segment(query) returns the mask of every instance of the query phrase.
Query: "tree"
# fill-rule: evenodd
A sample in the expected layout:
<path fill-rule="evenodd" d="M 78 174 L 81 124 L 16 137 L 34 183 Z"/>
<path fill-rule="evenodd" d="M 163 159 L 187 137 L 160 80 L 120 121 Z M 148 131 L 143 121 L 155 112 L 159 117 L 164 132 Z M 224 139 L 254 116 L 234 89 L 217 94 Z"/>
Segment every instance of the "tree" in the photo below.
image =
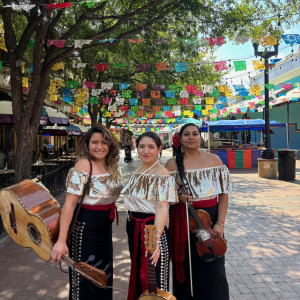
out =
<path fill-rule="evenodd" d="M 234 34 L 234 24 L 244 25 L 238 31 L 249 33 L 266 12 L 274 12 L 275 17 L 278 13 L 277 10 L 284 11 L 286 4 L 278 4 L 271 1 L 266 2 L 264 7 L 257 8 L 255 3 L 241 1 L 229 0 L 224 3 L 208 4 L 203 0 L 172 0 L 168 1 L 162 0 L 102 1 L 89 8 L 86 4 L 80 6 L 78 2 L 66 9 L 55 9 L 54 0 L 34 1 L 35 5 L 30 11 L 20 10 L 15 10 L 11 7 L 12 1 L 8 0 L 3 0 L 3 5 L 0 10 L 4 27 L 4 37 L 9 57 L 14 125 L 17 141 L 17 147 L 15 171 L 17 181 L 30 177 L 31 163 L 31 148 L 38 129 L 43 104 L 49 84 L 49 77 L 53 66 L 76 53 L 96 48 L 100 50 L 109 47 L 113 48 L 123 39 L 134 36 L 145 29 L 176 28 L 177 31 L 183 31 L 184 27 L 190 26 L 192 30 L 211 36 L 229 36 Z M 30 80 L 30 86 L 27 99 L 23 97 L 21 68 L 17 62 L 22 60 L 26 54 L 33 63 L 33 70 Z M 89 39 L 94 41 L 90 44 L 85 46 L 81 49 L 74 49 L 74 39 Z M 47 48 L 47 41 L 55 39 L 66 40 L 65 48 L 58 48 L 53 45 Z M 116 37 L 116 41 L 111 44 L 98 44 L 97 39 Z M 27 51 L 27 46 L 31 39 L 35 40 L 34 49 Z M 175 26 L 180 21 L 180 27 Z"/>

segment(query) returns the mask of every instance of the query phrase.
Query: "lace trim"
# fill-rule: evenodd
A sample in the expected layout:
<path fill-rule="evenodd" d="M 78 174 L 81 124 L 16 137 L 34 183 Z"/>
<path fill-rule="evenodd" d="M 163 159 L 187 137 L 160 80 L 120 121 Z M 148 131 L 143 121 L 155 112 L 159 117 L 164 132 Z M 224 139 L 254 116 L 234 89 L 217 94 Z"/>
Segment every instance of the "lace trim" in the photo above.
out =
<path fill-rule="evenodd" d="M 230 175 L 228 168 L 224 165 L 220 166 L 201 169 L 185 170 L 185 175 L 188 181 L 194 198 L 203 198 L 217 195 L 223 193 L 228 193 L 232 192 L 232 183 Z M 179 176 L 178 171 L 172 171 L 170 176 L 173 176 L 177 183 L 180 179 Z"/>

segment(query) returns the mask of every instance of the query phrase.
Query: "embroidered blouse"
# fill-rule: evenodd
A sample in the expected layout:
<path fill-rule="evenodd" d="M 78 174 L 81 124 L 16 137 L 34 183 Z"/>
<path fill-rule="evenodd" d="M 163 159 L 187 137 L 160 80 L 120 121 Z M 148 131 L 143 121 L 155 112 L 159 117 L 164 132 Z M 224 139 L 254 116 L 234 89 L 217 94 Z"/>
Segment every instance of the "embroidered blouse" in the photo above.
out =
<path fill-rule="evenodd" d="M 85 197 L 82 204 L 95 205 L 105 205 L 114 203 L 118 199 L 120 192 L 122 188 L 122 182 L 112 178 L 110 174 L 106 173 L 107 174 L 92 175 L 90 184 L 90 188 L 89 192 Z M 74 194 L 80 196 L 82 195 L 85 183 L 88 181 L 89 174 L 83 171 L 79 170 L 75 168 L 71 168 L 69 171 L 66 182 L 66 189 L 67 193 Z"/>
<path fill-rule="evenodd" d="M 134 173 L 126 184 L 121 192 L 124 196 L 124 203 L 127 210 L 136 212 L 151 213 L 156 214 L 156 202 L 159 201 L 176 202 L 177 198 L 175 186 L 175 182 L 173 177 L 168 175 L 162 175 L 146 174 L 142 175 L 142 177 L 140 173 Z"/>
<path fill-rule="evenodd" d="M 186 170 L 185 169 L 184 173 L 191 189 L 194 201 L 197 201 L 201 199 L 210 197 L 215 196 L 222 193 L 226 193 L 232 192 L 232 183 L 230 175 L 228 168 L 224 165 L 220 166 L 200 169 Z M 171 172 L 171 174 L 175 179 L 176 182 L 180 181 L 179 175 L 178 171 Z"/>

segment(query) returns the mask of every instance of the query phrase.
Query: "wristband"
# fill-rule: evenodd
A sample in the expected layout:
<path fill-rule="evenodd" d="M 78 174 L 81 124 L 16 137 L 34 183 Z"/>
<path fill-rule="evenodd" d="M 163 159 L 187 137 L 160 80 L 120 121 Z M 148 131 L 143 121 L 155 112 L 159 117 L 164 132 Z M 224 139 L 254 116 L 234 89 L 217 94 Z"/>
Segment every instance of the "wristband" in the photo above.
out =
<path fill-rule="evenodd" d="M 221 222 L 217 222 L 215 223 L 223 227 L 224 228 L 225 227 L 224 224 L 220 223 Z"/>

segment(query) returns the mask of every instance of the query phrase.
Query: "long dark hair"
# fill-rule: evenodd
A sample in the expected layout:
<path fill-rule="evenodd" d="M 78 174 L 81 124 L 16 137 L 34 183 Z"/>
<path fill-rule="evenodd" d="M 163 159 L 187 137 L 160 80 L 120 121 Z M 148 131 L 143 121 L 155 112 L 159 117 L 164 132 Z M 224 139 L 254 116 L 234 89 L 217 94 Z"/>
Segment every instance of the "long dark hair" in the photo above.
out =
<path fill-rule="evenodd" d="M 101 125 L 97 125 L 97 126 L 90 128 L 81 138 L 79 142 L 78 150 L 78 154 L 82 157 L 86 157 L 92 159 L 90 155 L 89 148 L 89 143 L 91 138 L 94 133 L 100 133 L 109 146 L 109 152 L 105 159 L 106 164 L 108 172 L 114 177 L 121 177 L 118 167 L 119 156 L 120 148 L 119 143 L 117 139 L 109 129 Z"/>
<path fill-rule="evenodd" d="M 181 149 L 181 144 L 176 150 L 176 163 L 178 170 L 179 176 L 181 181 L 183 182 L 184 174 L 184 168 L 183 159 L 184 159 L 182 150 Z M 198 126 L 192 123 L 188 123 L 181 127 L 179 134 L 178 135 L 180 139 L 185 128 L 192 126 L 194 126 L 198 129 L 199 133 L 200 134 L 201 134 L 200 129 Z"/>

